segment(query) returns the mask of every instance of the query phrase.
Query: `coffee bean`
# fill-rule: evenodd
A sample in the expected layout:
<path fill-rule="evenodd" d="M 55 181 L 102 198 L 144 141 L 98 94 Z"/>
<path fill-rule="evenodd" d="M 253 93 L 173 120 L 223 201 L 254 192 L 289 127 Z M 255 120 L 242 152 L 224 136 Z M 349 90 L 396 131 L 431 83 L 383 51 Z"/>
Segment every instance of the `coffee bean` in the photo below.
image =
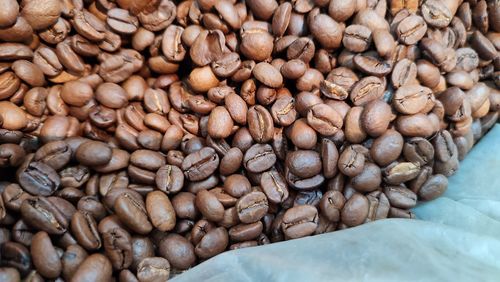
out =
<path fill-rule="evenodd" d="M 338 163 L 338 167 L 341 172 L 349 177 L 353 177 L 357 175 L 363 171 L 365 160 L 365 156 L 361 153 L 356 150 L 354 146 L 349 146 L 340 154 Z"/>
<path fill-rule="evenodd" d="M 132 194 L 128 192 L 124 192 L 117 198 L 114 204 L 114 209 L 118 217 L 132 230 L 140 234 L 147 234 L 152 230 L 152 226 L 148 219 L 145 205 L 144 201 L 140 198 L 132 196 Z"/>
<path fill-rule="evenodd" d="M 18 173 L 18 180 L 23 189 L 33 195 L 48 196 L 54 193 L 59 187 L 61 183 L 61 180 L 59 176 L 51 167 L 43 163 L 39 162 L 32 162 L 26 167 L 21 167 Z"/>
<path fill-rule="evenodd" d="M 368 199 L 364 196 L 356 193 L 349 198 L 342 209 L 341 214 L 341 221 L 348 226 L 353 227 L 362 224 L 368 216 L 369 208 L 369 203 Z"/>
<path fill-rule="evenodd" d="M 205 190 L 201 190 L 201 191 L 197 193 L 195 204 L 198 209 L 207 219 L 212 221 L 217 222 L 222 220 L 224 215 L 224 207 L 220 202 L 215 195 Z"/>
<path fill-rule="evenodd" d="M 177 234 L 170 234 L 160 242 L 159 248 L 159 252 L 161 256 L 166 258 L 170 263 L 174 267 L 180 269 L 187 269 L 195 263 L 196 259 L 194 247 L 186 238 Z"/>
<path fill-rule="evenodd" d="M 266 195 L 269 201 L 273 203 L 281 203 L 285 201 L 289 197 L 289 193 L 286 181 L 283 177 L 278 171 L 272 169 L 261 174 L 260 183 L 263 191 Z"/>
<path fill-rule="evenodd" d="M 112 266 L 108 258 L 101 254 L 96 253 L 89 256 L 81 263 L 71 279 L 74 281 L 91 281 L 101 280 L 103 281 L 111 278 L 112 272 Z"/>
<path fill-rule="evenodd" d="M 173 207 L 168 197 L 162 192 L 158 191 L 155 191 L 148 194 L 146 198 L 146 207 L 149 216 L 153 225 L 156 228 L 161 231 L 167 231 L 172 230 L 175 226 L 175 212 Z"/>
<path fill-rule="evenodd" d="M 322 166 L 321 160 L 319 155 L 317 152 L 309 150 L 300 150 L 287 153 L 286 164 L 291 173 L 299 177 L 306 178 L 311 177 L 321 172 Z"/>
<path fill-rule="evenodd" d="M 26 247 L 19 243 L 10 241 L 1 245 L 0 249 L 2 253 L 2 257 L 1 259 L 2 265 L 15 268 L 23 277 L 28 274 L 32 266 L 32 262 L 29 250 Z"/>
<path fill-rule="evenodd" d="M 219 163 L 219 158 L 214 149 L 206 147 L 196 152 L 192 153 L 185 157 L 182 163 L 182 169 L 187 178 L 192 181 L 197 181 L 205 179 L 209 176 L 216 170 Z"/>
<path fill-rule="evenodd" d="M 241 222 L 246 223 L 250 223 L 255 222 L 259 220 L 267 213 L 268 209 L 268 203 L 267 198 L 264 193 L 260 192 L 252 192 L 240 198 L 236 204 L 237 213 L 239 218 Z"/>
<path fill-rule="evenodd" d="M 212 257 L 220 253 L 226 249 L 229 240 L 228 235 L 226 229 L 222 227 L 218 227 L 211 230 L 206 233 L 201 239 L 197 245 L 196 243 L 195 251 L 196 255 L 201 258 L 204 259 Z"/>
<path fill-rule="evenodd" d="M 56 250 L 51 241 L 49 236 L 46 232 L 40 231 L 33 236 L 31 248 L 31 253 L 33 264 L 37 271 L 44 277 L 53 279 L 58 277 L 61 273 L 62 269 L 62 264 L 59 256 Z"/>
<path fill-rule="evenodd" d="M 255 144 L 249 148 L 245 153 L 243 159 L 243 164 L 245 168 L 251 172 L 256 173 L 262 172 L 268 169 L 273 166 L 276 161 L 276 156 L 272 148 L 269 144 Z"/>
<path fill-rule="evenodd" d="M 311 235 L 317 227 L 318 221 L 318 213 L 317 209 L 313 206 L 307 205 L 300 205 L 292 208 L 286 211 L 283 217 L 283 222 L 281 223 L 281 227 L 284 233 L 287 238 L 294 239 L 303 237 Z"/>
<path fill-rule="evenodd" d="M 434 199 L 440 196 L 444 193 L 447 188 L 448 184 L 448 182 L 447 178 L 440 174 L 435 174 L 437 175 L 430 176 L 427 180 L 422 186 L 417 193 L 420 199 L 427 201 Z"/>
<path fill-rule="evenodd" d="M 100 248 L 102 243 L 100 236 L 97 229 L 97 224 L 95 220 L 92 215 L 86 212 L 81 212 L 77 211 L 73 216 L 71 220 L 71 229 L 73 234 L 81 246 L 88 250 L 95 250 Z"/>

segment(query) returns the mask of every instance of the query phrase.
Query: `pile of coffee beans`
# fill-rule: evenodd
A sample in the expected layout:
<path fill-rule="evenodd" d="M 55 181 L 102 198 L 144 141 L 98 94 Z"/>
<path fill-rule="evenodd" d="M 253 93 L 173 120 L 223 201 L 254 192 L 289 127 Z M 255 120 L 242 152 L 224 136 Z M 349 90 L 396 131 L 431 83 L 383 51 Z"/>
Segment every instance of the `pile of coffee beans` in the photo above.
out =
<path fill-rule="evenodd" d="M 0 12 L 0 281 L 162 281 L 224 251 L 260 245 L 345 229 L 388 217 L 415 218 L 411 210 L 419 200 L 426 201 L 440 197 L 448 187 L 447 177 L 453 174 L 470 149 L 498 120 L 500 101 L 500 0 L 178 0 L 2 0 Z"/>

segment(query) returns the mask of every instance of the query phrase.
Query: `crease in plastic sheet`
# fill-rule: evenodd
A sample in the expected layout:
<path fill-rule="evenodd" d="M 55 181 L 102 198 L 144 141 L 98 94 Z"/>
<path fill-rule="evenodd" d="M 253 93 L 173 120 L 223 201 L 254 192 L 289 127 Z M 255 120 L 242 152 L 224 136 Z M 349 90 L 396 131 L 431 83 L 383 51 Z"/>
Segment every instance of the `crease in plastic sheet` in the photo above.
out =
<path fill-rule="evenodd" d="M 449 188 L 443 196 L 433 201 L 421 204 L 413 210 L 420 220 L 388 219 L 365 224 L 358 227 L 326 234 L 262 246 L 231 251 L 219 255 L 173 278 L 174 282 L 195 281 L 366 281 L 500 281 L 500 125 L 496 125 L 472 150 L 461 164 L 458 172 L 449 179 Z"/>

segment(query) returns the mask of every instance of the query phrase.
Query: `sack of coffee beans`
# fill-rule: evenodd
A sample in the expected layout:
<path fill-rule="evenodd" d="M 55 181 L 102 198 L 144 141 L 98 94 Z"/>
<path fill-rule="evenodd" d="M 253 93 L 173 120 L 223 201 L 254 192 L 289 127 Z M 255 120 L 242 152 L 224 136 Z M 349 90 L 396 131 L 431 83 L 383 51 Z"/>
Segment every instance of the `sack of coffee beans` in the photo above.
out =
<path fill-rule="evenodd" d="M 222 252 L 345 229 L 388 217 L 415 218 L 411 210 L 418 202 L 438 198 L 447 189 L 447 177 L 455 173 L 472 146 L 497 122 L 500 108 L 500 2 L 480 0 L 412 1 L 378 0 L 299 0 L 295 1 L 259 0 L 17 0 L 3 0 L 0 18 L 0 280 L 45 279 L 76 281 L 162 281 Z"/>

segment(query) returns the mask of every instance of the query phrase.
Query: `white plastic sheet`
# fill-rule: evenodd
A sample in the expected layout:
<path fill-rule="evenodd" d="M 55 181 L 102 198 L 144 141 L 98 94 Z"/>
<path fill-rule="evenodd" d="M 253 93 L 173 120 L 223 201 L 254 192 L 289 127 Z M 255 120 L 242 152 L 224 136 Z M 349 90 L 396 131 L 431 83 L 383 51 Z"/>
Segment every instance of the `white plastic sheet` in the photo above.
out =
<path fill-rule="evenodd" d="M 418 205 L 414 210 L 419 220 L 388 219 L 341 231 L 263 246 L 227 252 L 213 258 L 174 278 L 174 282 L 193 281 L 391 281 L 500 281 L 500 127 L 498 124 L 477 144 L 462 163 L 458 172 L 450 178 L 449 189 L 440 199 Z"/>

